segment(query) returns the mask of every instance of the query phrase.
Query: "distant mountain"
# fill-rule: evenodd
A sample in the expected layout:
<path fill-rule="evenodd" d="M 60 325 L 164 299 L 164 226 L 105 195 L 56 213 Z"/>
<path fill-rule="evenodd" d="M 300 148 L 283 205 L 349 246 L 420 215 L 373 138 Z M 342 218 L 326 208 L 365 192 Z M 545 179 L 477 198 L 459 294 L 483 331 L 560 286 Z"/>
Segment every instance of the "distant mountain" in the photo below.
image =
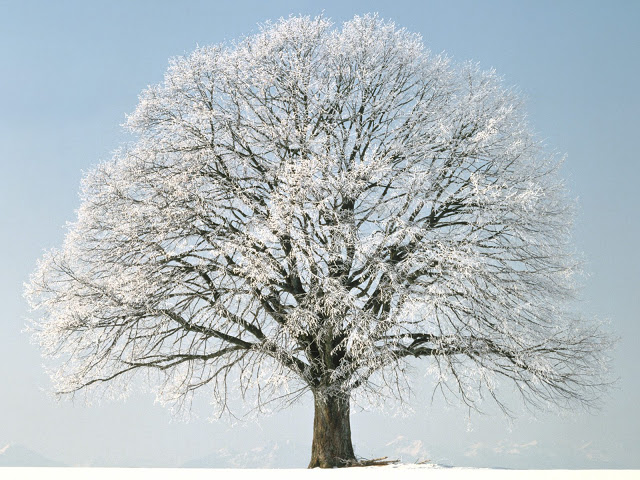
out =
<path fill-rule="evenodd" d="M 220 449 L 206 456 L 186 462 L 180 467 L 191 468 L 305 468 L 310 458 L 311 448 L 310 444 L 297 444 L 287 441 L 283 443 L 272 442 L 257 448 L 247 448 L 247 450 L 234 450 L 227 448 Z M 429 462 L 430 456 L 422 441 L 399 436 L 389 442 L 375 447 L 365 444 L 355 445 L 356 453 L 367 458 L 378 458 L 383 457 L 411 464 L 415 462 Z"/>
<path fill-rule="evenodd" d="M 67 465 L 49 459 L 38 453 L 23 446 L 14 444 L 9 444 L 0 448 L 0 467 L 62 467 Z"/>
<path fill-rule="evenodd" d="M 305 446 L 302 448 L 287 441 L 285 444 L 272 443 L 245 451 L 237 451 L 226 448 L 223 448 L 207 456 L 184 463 L 181 467 L 188 468 L 304 468 L 310 452 L 310 447 Z"/>
<path fill-rule="evenodd" d="M 418 439 L 411 439 L 400 435 L 395 438 L 384 445 L 384 447 L 380 447 L 373 449 L 375 453 L 384 456 L 398 460 L 404 463 L 425 462 L 429 462 L 431 456 L 422 441 Z"/>

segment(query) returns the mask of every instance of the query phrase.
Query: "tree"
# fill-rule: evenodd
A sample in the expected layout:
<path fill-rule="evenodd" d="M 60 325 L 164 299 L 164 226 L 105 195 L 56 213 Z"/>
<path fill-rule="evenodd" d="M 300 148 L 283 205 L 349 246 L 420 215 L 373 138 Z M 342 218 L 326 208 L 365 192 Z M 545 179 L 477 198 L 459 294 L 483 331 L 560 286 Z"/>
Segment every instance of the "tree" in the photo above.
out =
<path fill-rule="evenodd" d="M 189 56 L 173 59 L 162 84 L 147 88 L 126 124 L 137 139 L 84 176 L 81 206 L 61 248 L 45 254 L 26 289 L 32 306 L 44 312 L 32 327 L 45 355 L 60 355 L 53 374 L 57 391 L 64 394 L 97 387 L 120 392 L 137 372 L 149 371 L 163 401 L 183 403 L 202 387 L 209 387 L 221 413 L 229 409 L 227 398 L 236 387 L 256 407 L 313 393 L 315 411 L 311 467 L 343 466 L 355 460 L 350 431 L 350 403 L 390 397 L 401 398 L 411 379 L 406 375 L 411 365 L 422 365 L 435 376 L 436 389 L 475 409 L 486 395 L 507 408 L 497 391 L 500 384 L 513 384 L 527 405 L 592 403 L 606 382 L 607 335 L 571 309 L 578 266 L 570 242 L 572 207 L 558 174 L 559 160 L 545 151 L 529 131 L 516 93 L 504 87 L 495 73 L 467 64 L 459 66 L 426 51 L 419 37 L 374 16 L 363 16 L 334 29 L 327 18 L 294 17 L 264 26 L 259 33 L 234 44 L 199 48 Z"/>

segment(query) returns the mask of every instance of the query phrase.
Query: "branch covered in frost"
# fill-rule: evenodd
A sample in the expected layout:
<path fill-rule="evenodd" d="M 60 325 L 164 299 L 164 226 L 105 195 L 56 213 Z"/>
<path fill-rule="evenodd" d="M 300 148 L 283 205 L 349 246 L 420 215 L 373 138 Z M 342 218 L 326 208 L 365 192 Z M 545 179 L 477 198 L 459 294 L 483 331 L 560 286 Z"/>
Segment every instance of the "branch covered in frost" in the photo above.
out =
<path fill-rule="evenodd" d="M 569 242 L 572 210 L 557 172 L 559 160 L 545 153 L 529 132 L 518 98 L 496 75 L 469 64 L 458 66 L 425 50 L 419 37 L 374 16 L 356 17 L 336 30 L 326 18 L 294 17 L 264 26 L 259 33 L 231 46 L 200 47 L 190 56 L 173 59 L 163 82 L 144 91 L 126 124 L 138 140 L 92 171 L 83 180 L 81 206 L 62 247 L 45 255 L 26 290 L 32 306 L 42 312 L 33 329 L 45 353 L 62 357 L 54 377 L 58 391 L 69 392 L 121 379 L 124 385 L 137 370 L 158 372 L 160 398 L 179 402 L 204 385 L 210 384 L 222 409 L 226 408 L 227 388 L 235 383 L 243 393 L 257 390 L 259 403 L 309 390 L 349 394 L 357 390 L 381 395 L 380 383 L 399 396 L 409 358 L 423 358 L 439 383 L 471 405 L 505 379 L 515 384 L 527 402 L 589 401 L 603 384 L 608 338 L 570 311 L 577 265 Z"/>

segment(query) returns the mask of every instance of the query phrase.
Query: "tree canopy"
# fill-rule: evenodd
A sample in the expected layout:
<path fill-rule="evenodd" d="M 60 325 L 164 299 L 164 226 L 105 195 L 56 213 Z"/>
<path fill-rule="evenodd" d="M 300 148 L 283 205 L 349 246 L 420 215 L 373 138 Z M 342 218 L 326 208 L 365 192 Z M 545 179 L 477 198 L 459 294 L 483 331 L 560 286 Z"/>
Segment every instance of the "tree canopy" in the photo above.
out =
<path fill-rule="evenodd" d="M 519 96 L 494 73 L 472 64 L 459 65 L 426 50 L 419 36 L 369 14 L 346 22 L 337 30 L 327 18 L 293 17 L 264 25 L 259 33 L 232 44 L 197 48 L 191 55 L 172 59 L 163 83 L 147 88 L 126 123 L 137 139 L 84 176 L 77 220 L 70 225 L 63 246 L 45 254 L 26 289 L 32 306 L 42 312 L 33 329 L 45 354 L 61 356 L 52 375 L 61 393 L 102 386 L 121 393 L 136 372 L 151 371 L 160 399 L 179 403 L 202 387 L 208 387 L 220 411 L 229 408 L 228 393 L 233 385 L 259 405 L 312 392 L 317 402 L 347 402 L 354 400 L 402 395 L 410 359 L 418 358 L 440 390 L 475 408 L 483 397 L 495 397 L 499 384 L 513 384 L 529 405 L 590 403 L 605 383 L 608 339 L 594 322 L 580 318 L 572 303 L 579 266 L 570 240 L 572 205 L 558 173 L 560 159 L 544 150 L 527 124 Z"/>

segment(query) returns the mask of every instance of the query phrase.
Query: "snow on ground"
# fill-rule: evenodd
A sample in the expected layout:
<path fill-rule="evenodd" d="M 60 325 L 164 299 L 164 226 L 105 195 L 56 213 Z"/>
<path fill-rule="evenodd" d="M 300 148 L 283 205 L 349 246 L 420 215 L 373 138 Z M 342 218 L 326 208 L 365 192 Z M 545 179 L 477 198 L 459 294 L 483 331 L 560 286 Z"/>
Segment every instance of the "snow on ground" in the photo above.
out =
<path fill-rule="evenodd" d="M 442 467 L 434 465 L 419 465 L 405 464 L 381 467 L 371 467 L 325 470 L 285 469 L 194 469 L 88 468 L 0 468 L 0 479 L 5 480 L 85 480 L 89 478 L 93 480 L 219 480 L 231 479 L 236 480 L 382 480 L 401 478 L 403 480 L 504 480 L 512 479 L 525 480 L 541 479 L 552 480 L 578 479 L 583 480 L 640 480 L 640 470 L 510 470 Z"/>

